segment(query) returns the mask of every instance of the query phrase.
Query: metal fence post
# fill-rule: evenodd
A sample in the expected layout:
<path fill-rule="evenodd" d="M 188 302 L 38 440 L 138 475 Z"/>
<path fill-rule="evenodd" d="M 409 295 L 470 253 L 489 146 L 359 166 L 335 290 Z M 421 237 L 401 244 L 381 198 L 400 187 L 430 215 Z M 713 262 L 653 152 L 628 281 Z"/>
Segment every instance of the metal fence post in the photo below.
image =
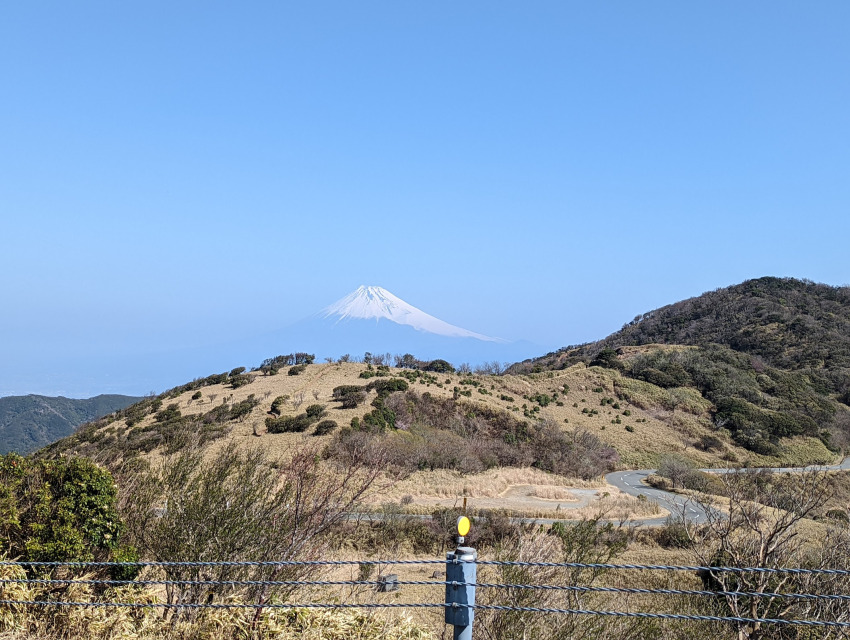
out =
<path fill-rule="evenodd" d="M 477 574 L 477 552 L 474 548 L 458 546 L 456 550 L 447 553 L 446 564 L 446 595 L 445 622 L 454 626 L 454 640 L 472 640 L 474 609 L 468 605 L 475 605 L 475 586 Z"/>

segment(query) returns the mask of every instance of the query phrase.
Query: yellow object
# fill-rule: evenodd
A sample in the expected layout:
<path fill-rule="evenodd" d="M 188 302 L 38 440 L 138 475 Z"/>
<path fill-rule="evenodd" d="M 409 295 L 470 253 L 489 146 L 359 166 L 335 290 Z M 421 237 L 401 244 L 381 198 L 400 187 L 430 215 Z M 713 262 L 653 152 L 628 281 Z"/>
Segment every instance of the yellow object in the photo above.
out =
<path fill-rule="evenodd" d="M 471 524 L 469 518 L 465 516 L 460 516 L 457 521 L 457 531 L 460 536 L 466 536 L 470 529 Z"/>

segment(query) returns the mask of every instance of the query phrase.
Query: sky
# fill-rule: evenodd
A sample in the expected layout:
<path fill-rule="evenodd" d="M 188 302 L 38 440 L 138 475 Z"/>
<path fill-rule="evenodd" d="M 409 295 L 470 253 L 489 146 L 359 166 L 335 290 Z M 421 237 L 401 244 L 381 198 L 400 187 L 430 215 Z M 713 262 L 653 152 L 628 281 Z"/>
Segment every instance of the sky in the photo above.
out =
<path fill-rule="evenodd" d="M 210 373 L 181 358 L 181 349 L 213 350 L 240 337 L 271 335 L 363 285 L 378 285 L 442 320 L 476 332 L 553 348 L 602 338 L 645 311 L 757 276 L 791 276 L 839 286 L 850 282 L 846 245 L 850 226 L 850 4 L 844 1 L 800 2 L 427 2 L 90 2 L 4 3 L 0 17 L 0 395 L 36 393 L 82 397 L 103 392 L 146 394 Z M 135 373 L 135 361 L 159 353 L 158 374 Z"/>

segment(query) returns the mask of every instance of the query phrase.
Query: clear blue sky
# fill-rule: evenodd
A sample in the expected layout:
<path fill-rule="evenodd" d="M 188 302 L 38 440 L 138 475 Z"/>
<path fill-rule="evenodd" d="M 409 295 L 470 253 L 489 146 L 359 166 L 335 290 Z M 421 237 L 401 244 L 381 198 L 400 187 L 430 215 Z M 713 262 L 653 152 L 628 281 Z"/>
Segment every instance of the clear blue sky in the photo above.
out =
<path fill-rule="evenodd" d="M 604 337 L 640 312 L 761 275 L 796 276 L 835 285 L 850 283 L 847 243 L 850 230 L 850 2 L 771 2 L 309 2 L 13 2 L 0 7 L 0 296 L 0 394 L 39 392 L 84 395 L 102 390 L 59 382 L 87 371 L 96 357 L 123 358 L 278 330 L 364 284 L 380 285 L 435 316 L 477 332 L 557 346 Z M 129 379 L 119 391 L 142 393 Z"/>

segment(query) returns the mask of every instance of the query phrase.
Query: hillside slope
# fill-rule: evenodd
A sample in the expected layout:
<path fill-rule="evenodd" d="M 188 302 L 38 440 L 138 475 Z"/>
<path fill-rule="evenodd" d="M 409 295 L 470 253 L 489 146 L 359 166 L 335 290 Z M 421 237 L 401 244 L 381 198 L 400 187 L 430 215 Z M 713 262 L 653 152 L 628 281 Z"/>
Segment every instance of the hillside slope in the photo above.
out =
<path fill-rule="evenodd" d="M 710 403 L 694 389 L 670 389 L 625 375 L 617 369 L 577 364 L 565 370 L 521 375 L 476 375 L 380 367 L 358 363 L 309 364 L 292 376 L 293 367 L 216 375 L 199 379 L 153 398 L 148 398 L 112 416 L 85 425 L 74 434 L 40 451 L 38 455 L 80 454 L 91 457 L 116 470 L 132 459 L 152 459 L 198 444 L 214 449 L 233 439 L 246 447 L 261 445 L 269 454 L 282 456 L 307 443 L 327 444 L 329 456 L 344 456 L 346 447 L 375 439 L 392 450 L 395 463 L 415 473 L 443 469 L 462 474 L 500 467 L 535 467 L 577 477 L 599 476 L 608 468 L 653 468 L 666 452 L 676 452 L 705 467 L 730 464 L 787 465 L 832 462 L 837 456 L 817 437 L 794 433 L 782 439 L 785 446 L 761 453 L 743 446 L 713 422 Z"/>
<path fill-rule="evenodd" d="M 593 356 L 603 348 L 655 344 L 707 345 L 712 343 L 725 345 L 733 350 L 762 358 L 766 363 L 777 368 L 791 370 L 809 369 L 824 372 L 836 390 L 850 390 L 850 287 L 837 287 L 789 278 L 764 277 L 710 292 L 639 315 L 617 332 L 596 342 L 564 348 L 554 353 L 516 365 L 514 370 L 552 369 Z"/>
<path fill-rule="evenodd" d="M 509 372 L 518 373 L 565 369 L 578 363 L 615 369 L 623 375 L 668 389 L 695 389 L 711 405 L 710 412 L 716 428 L 727 430 L 739 444 L 753 451 L 774 455 L 780 446 L 780 438 L 796 435 L 816 436 L 836 450 L 850 444 L 850 289 L 791 279 L 766 277 L 718 290 L 638 316 L 619 331 L 597 342 L 571 347 L 514 365 Z"/>
<path fill-rule="evenodd" d="M 45 446 L 59 439 L 71 435 L 79 425 L 126 407 L 140 400 L 140 398 L 120 395 L 101 395 L 87 399 L 71 399 L 63 397 L 51 397 L 35 395 L 13 396 L 0 398 L 0 454 L 4 454 L 12 451 L 23 454 Z"/>

